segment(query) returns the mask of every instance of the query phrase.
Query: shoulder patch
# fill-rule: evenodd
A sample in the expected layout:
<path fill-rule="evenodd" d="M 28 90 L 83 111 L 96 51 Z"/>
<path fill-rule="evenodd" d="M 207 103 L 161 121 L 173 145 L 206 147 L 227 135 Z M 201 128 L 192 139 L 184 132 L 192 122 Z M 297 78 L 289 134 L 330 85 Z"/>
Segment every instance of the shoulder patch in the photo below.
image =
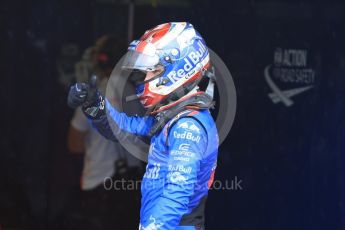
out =
<path fill-rule="evenodd" d="M 200 142 L 202 136 L 203 136 L 208 133 L 207 132 L 205 128 L 200 121 L 196 118 L 192 116 L 183 116 L 185 117 L 181 117 L 170 125 L 170 126 L 167 130 L 166 145 L 169 146 L 169 135 L 173 135 L 175 139 L 186 139 L 198 143 Z"/>
<path fill-rule="evenodd" d="M 187 120 L 185 118 L 183 122 L 177 122 L 177 129 L 181 129 L 180 128 L 191 131 L 198 133 L 200 133 L 200 128 L 191 120 Z"/>

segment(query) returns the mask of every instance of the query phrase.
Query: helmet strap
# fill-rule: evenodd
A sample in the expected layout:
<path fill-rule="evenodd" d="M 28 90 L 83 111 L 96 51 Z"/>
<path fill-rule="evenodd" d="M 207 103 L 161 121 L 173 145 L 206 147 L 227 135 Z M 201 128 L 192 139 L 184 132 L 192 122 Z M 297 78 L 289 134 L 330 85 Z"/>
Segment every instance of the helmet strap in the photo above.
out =
<path fill-rule="evenodd" d="M 151 113 L 152 114 L 156 114 L 155 120 L 156 120 L 155 124 L 152 127 L 149 134 L 151 136 L 155 135 L 158 132 L 164 127 L 166 123 L 183 111 L 187 109 L 198 110 L 214 108 L 215 102 L 213 101 L 215 81 L 215 70 L 212 66 L 211 70 L 207 70 L 202 72 L 203 76 L 201 78 L 187 85 L 180 88 L 173 93 L 167 98 L 160 105 L 155 107 Z M 197 87 L 202 78 L 205 77 L 209 78 L 208 86 L 204 92 L 200 91 L 187 96 L 187 94 Z M 185 95 L 181 99 L 180 95 Z"/>
<path fill-rule="evenodd" d="M 156 114 L 155 119 L 156 120 L 149 133 L 149 137 L 154 135 L 162 129 L 165 125 L 169 121 L 176 116 L 181 112 L 187 110 L 185 109 L 200 110 L 212 108 L 214 107 L 214 102 L 211 97 L 207 94 L 203 92 L 197 92 L 184 98 L 180 98 L 184 100 L 178 101 L 177 101 L 167 108 L 163 110 L 154 111 L 154 114 Z"/>

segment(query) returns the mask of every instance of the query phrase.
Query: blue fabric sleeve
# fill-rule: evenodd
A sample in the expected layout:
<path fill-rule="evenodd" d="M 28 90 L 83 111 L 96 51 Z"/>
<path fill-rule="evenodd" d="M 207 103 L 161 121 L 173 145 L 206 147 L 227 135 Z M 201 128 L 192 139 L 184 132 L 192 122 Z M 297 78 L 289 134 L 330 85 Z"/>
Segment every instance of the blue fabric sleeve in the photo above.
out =
<path fill-rule="evenodd" d="M 200 169 L 200 162 L 207 146 L 207 135 L 203 126 L 193 118 L 189 117 L 185 117 L 178 120 L 170 129 L 168 137 L 169 152 L 168 153 L 168 171 L 164 183 L 164 188 L 163 193 L 160 197 L 155 207 L 152 211 L 151 223 L 146 223 L 146 227 L 152 225 L 153 220 L 156 227 L 160 230 L 174 230 L 179 224 L 182 216 L 188 213 L 188 206 L 190 197 L 194 194 L 195 187 L 197 182 L 197 176 Z"/>
<path fill-rule="evenodd" d="M 97 132 L 107 139 L 112 141 L 117 142 L 118 140 L 113 133 L 109 125 L 109 123 L 106 115 L 104 114 L 98 118 L 89 120 L 93 128 L 97 130 Z"/>
<path fill-rule="evenodd" d="M 117 136 L 116 134 L 121 131 L 124 131 L 132 134 L 144 136 L 148 135 L 149 132 L 154 122 L 154 117 L 150 116 L 141 117 L 137 116 L 129 116 L 122 112 L 120 112 L 114 107 L 111 104 L 107 99 L 105 99 L 106 103 L 106 107 L 109 115 L 113 122 L 113 124 L 110 124 L 113 129 L 114 133 L 115 131 L 115 136 Z"/>
<path fill-rule="evenodd" d="M 106 138 L 114 141 L 123 139 L 128 138 L 128 134 L 132 134 L 136 135 L 147 136 L 154 122 L 154 117 L 150 116 L 141 117 L 137 116 L 129 116 L 122 112 L 120 112 L 114 107 L 111 104 L 106 98 L 105 101 L 109 120 L 104 114 L 100 119 L 96 120 L 92 120 L 92 124 L 98 131 L 101 134 Z"/>

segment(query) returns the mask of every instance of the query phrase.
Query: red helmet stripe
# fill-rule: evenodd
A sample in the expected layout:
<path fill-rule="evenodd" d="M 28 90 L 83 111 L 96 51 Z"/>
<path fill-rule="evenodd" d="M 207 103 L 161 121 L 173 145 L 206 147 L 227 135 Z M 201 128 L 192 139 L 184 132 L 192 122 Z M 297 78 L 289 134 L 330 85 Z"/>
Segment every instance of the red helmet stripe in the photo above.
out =
<path fill-rule="evenodd" d="M 171 26 L 171 24 L 170 23 L 166 23 L 166 24 L 156 27 L 149 31 L 144 34 L 140 39 L 142 41 L 144 41 L 148 39 L 150 40 L 147 42 L 154 43 L 160 40 L 169 30 Z"/>
<path fill-rule="evenodd" d="M 152 37 L 152 41 L 150 42 L 155 43 L 161 39 L 169 30 L 171 26 L 170 24 L 166 24 L 165 26 L 160 29 L 156 31 Z"/>
<path fill-rule="evenodd" d="M 147 44 L 147 42 L 146 41 L 142 41 L 137 45 L 136 50 L 138 52 L 143 52 Z"/>

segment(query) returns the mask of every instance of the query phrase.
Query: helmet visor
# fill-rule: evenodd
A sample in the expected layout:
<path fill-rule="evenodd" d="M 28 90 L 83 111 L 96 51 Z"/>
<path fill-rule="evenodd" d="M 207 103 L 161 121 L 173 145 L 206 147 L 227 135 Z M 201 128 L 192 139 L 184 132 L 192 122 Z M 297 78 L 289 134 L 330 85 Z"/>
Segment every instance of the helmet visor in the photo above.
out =
<path fill-rule="evenodd" d="M 122 65 L 122 69 L 131 70 L 153 71 L 156 70 L 157 66 L 159 63 L 159 59 L 158 55 L 150 55 L 135 51 L 136 50 L 129 50 L 125 56 Z"/>

